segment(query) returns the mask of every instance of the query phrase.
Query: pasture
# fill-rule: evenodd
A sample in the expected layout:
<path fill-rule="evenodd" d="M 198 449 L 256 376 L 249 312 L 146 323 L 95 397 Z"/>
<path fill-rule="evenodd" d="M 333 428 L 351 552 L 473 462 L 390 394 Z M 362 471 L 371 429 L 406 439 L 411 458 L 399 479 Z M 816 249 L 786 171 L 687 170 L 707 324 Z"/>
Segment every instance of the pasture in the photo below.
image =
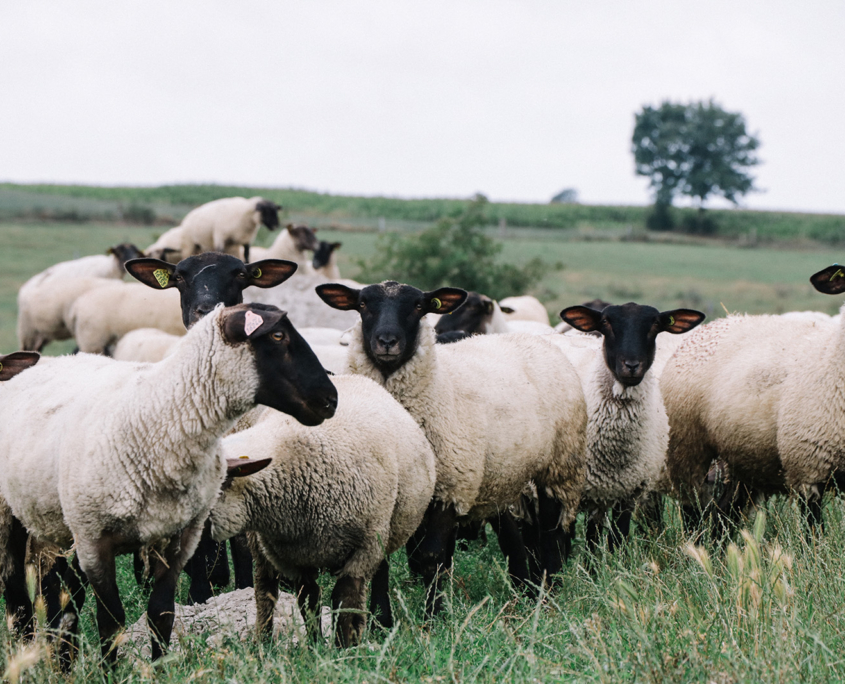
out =
<path fill-rule="evenodd" d="M 737 546 L 706 551 L 688 545 L 675 505 L 666 503 L 666 529 L 658 535 L 637 526 L 628 544 L 616 555 L 601 553 L 588 563 L 581 543 L 550 593 L 533 602 L 510 589 L 505 564 L 492 532 L 486 545 L 476 541 L 457 553 L 445 614 L 428 623 L 423 619 L 423 589 L 409 578 L 403 552 L 391 559 L 392 595 L 398 625 L 389 633 L 370 630 L 362 645 L 342 652 L 330 646 L 313 647 L 232 641 L 213 647 L 200 638 L 183 640 L 168 657 L 154 665 L 128 647 L 110 681 L 133 682 L 478 682 L 637 681 L 750 682 L 829 681 L 845 679 L 845 508 L 838 497 L 826 501 L 824 535 L 811 536 L 793 502 L 777 498 L 734 539 Z M 806 309 L 834 312 L 840 298 L 820 296 L 808 283 L 809 275 L 839 259 L 832 249 L 740 249 L 723 245 L 569 240 L 557 236 L 509 232 L 503 257 L 516 262 L 538 256 L 564 265 L 545 279 L 536 293 L 551 312 L 598 296 L 614 303 L 632 300 L 665 309 L 682 306 L 702 309 L 710 318 L 724 315 L 725 310 L 758 313 Z M 106 224 L 0 222 L 0 352 L 15 350 L 15 292 L 28 277 L 58 261 L 101 252 L 122 240 L 148 245 L 164 228 Z M 31 647 L 12 640 L 6 625 L 0 626 L 0 668 L 12 682 L 106 681 L 100 669 L 93 601 L 90 591 L 83 613 L 84 650 L 70 678 L 60 674 L 46 652 L 48 642 L 42 634 Z M 339 265 L 345 276 L 357 277 L 356 260 L 373 251 L 377 233 L 320 230 L 320 238 L 343 241 Z M 145 599 L 132 578 L 131 558 L 123 557 L 119 567 L 119 582 L 129 625 L 143 614 Z M 73 346 L 71 342 L 48 345 L 47 354 L 65 353 Z M 273 236 L 262 229 L 257 244 L 268 244 Z M 332 578 L 322 578 L 326 596 Z M 184 601 L 187 587 L 184 576 L 180 592 Z"/>

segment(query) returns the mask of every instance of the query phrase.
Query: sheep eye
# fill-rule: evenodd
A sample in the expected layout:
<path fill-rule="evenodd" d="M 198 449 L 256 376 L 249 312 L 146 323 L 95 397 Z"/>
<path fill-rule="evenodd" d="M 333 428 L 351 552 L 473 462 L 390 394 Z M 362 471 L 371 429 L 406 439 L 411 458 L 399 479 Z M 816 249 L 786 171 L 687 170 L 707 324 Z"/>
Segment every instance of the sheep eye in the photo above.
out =
<path fill-rule="evenodd" d="M 270 336 L 273 341 L 277 342 L 281 342 L 285 339 L 284 333 L 280 332 L 275 332 L 270 335 Z"/>
<path fill-rule="evenodd" d="M 173 276 L 174 283 L 175 282 L 181 282 L 183 279 L 184 278 L 180 275 L 177 274 Z"/>
<path fill-rule="evenodd" d="M 240 272 L 242 273 L 238 273 L 237 277 L 243 279 L 244 279 L 247 277 L 246 273 Z"/>
<path fill-rule="evenodd" d="M 359 304 L 359 308 L 362 309 L 362 310 L 367 308 L 366 305 L 367 304 L 363 301 L 362 300 Z"/>
<path fill-rule="evenodd" d="M 419 311 L 420 309 L 421 311 L 423 307 L 421 302 L 419 302 L 415 305 L 415 309 Z"/>

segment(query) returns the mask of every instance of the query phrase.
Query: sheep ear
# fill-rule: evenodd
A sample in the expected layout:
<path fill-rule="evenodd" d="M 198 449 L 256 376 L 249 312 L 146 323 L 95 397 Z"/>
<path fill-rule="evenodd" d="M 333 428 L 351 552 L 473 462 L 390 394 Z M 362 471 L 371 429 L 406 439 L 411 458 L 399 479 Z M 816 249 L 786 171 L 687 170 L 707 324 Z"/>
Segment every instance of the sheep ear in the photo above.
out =
<path fill-rule="evenodd" d="M 494 311 L 494 303 L 491 299 L 490 301 L 484 301 L 484 308 L 485 314 L 492 314 Z M 508 313 L 513 310 L 505 311 L 500 305 L 500 310 L 504 313 Z M 507 308 L 509 307 L 504 307 Z"/>
<path fill-rule="evenodd" d="M 592 332 L 598 330 L 602 315 L 601 313 L 587 307 L 578 305 L 566 308 L 560 312 L 560 318 L 575 329 L 584 332 Z"/>
<path fill-rule="evenodd" d="M 334 251 L 339 250 L 342 246 L 343 242 L 333 242 L 335 243 L 331 243 L 332 251 Z M 316 228 L 313 229 L 313 231 L 316 232 Z"/>
<path fill-rule="evenodd" d="M 341 310 L 352 310 L 357 309 L 361 290 L 339 284 L 331 283 L 316 286 L 316 291 L 319 297 L 327 304 L 333 308 Z"/>
<path fill-rule="evenodd" d="M 426 313 L 446 314 L 451 313 L 460 307 L 467 300 L 468 293 L 464 290 L 457 288 L 444 287 L 439 289 L 423 293 L 424 309 Z"/>
<path fill-rule="evenodd" d="M 254 339 L 270 331 L 287 313 L 274 307 L 266 309 L 238 308 L 230 312 L 225 312 L 222 327 L 224 338 L 231 343 L 239 343 L 244 342 L 248 339 Z"/>
<path fill-rule="evenodd" d="M 703 322 L 706 317 L 704 313 L 698 311 L 685 309 L 678 309 L 670 311 L 662 312 L 659 316 L 659 320 L 661 331 L 669 332 L 675 334 L 679 334 L 687 332 Z"/>
<path fill-rule="evenodd" d="M 500 305 L 500 309 L 503 313 L 508 314 L 512 314 L 516 311 L 513 308 L 505 306 L 504 307 Z"/>
<path fill-rule="evenodd" d="M 845 267 L 835 264 L 818 272 L 811 277 L 810 281 L 816 290 L 822 293 L 834 295 L 845 292 Z"/>
<path fill-rule="evenodd" d="M 272 458 L 253 459 L 246 457 L 227 459 L 227 472 L 226 477 L 231 478 L 247 476 L 263 470 L 272 462 Z"/>
<path fill-rule="evenodd" d="M 39 360 L 41 355 L 36 352 L 20 351 L 11 353 L 7 355 L 0 355 L 0 381 L 5 381 L 10 379 L 19 373 L 36 364 Z"/>
<path fill-rule="evenodd" d="M 149 287 L 156 289 L 165 289 L 176 286 L 173 277 L 175 270 L 175 265 L 153 258 L 142 258 L 128 260 L 124 266 L 127 272 L 141 282 Z"/>
<path fill-rule="evenodd" d="M 267 259 L 247 265 L 250 280 L 249 284 L 262 288 L 267 288 L 275 286 L 282 283 L 292 276 L 296 271 L 298 267 L 296 263 L 290 261 L 274 259 Z"/>

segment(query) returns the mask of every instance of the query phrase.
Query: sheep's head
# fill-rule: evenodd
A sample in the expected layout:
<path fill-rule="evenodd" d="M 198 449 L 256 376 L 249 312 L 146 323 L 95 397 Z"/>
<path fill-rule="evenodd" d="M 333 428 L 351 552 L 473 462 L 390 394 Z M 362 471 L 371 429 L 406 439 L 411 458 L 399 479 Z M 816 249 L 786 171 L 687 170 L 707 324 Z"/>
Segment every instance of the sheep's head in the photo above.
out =
<path fill-rule="evenodd" d="M 312 265 L 315 270 L 326 266 L 329 262 L 333 253 L 342 246 L 342 243 L 338 242 L 331 243 L 327 241 L 319 241 L 318 246 L 314 251 L 314 256 L 312 261 Z"/>
<path fill-rule="evenodd" d="M 364 349 L 369 358 L 385 377 L 402 367 L 414 354 L 417 348 L 420 322 L 426 313 L 450 313 L 462 305 L 468 295 L 465 290 L 446 287 L 424 292 L 412 286 L 388 281 L 358 289 L 338 284 L 319 285 L 316 290 L 321 299 L 334 308 L 342 310 L 357 310 L 361 316 Z"/>
<path fill-rule="evenodd" d="M 243 290 L 249 286 L 267 288 L 280 284 L 293 275 L 297 268 L 296 264 L 289 261 L 270 259 L 248 264 L 233 256 L 214 252 L 208 252 L 182 260 L 176 265 L 150 258 L 129 260 L 126 264 L 126 270 L 138 280 L 154 289 L 165 289 L 176 286 L 180 293 L 183 323 L 187 329 L 219 305 L 232 306 L 243 302 Z"/>
<path fill-rule="evenodd" d="M 129 260 L 144 257 L 144 253 L 137 247 L 133 244 L 129 243 L 122 243 L 109 248 L 107 254 L 114 256 L 121 266 L 125 266 L 125 263 Z"/>
<path fill-rule="evenodd" d="M 304 225 L 300 225 L 296 226 L 292 224 L 288 224 L 286 228 L 295 245 L 296 249 L 301 252 L 306 251 L 315 251 L 319 248 L 320 243 L 315 234 L 317 230 Z"/>
<path fill-rule="evenodd" d="M 583 332 L 599 332 L 604 338 L 603 346 L 606 365 L 618 382 L 627 387 L 636 386 L 641 382 L 654 361 L 657 333 L 664 332 L 679 334 L 691 330 L 704 320 L 705 314 L 692 310 L 682 309 L 660 312 L 654 307 L 629 303 L 624 305 L 609 306 L 600 311 L 584 306 L 574 306 L 563 310 L 560 315 L 563 320 L 574 328 Z"/>
<path fill-rule="evenodd" d="M 441 317 L 435 327 L 437 333 L 442 334 L 455 331 L 463 331 L 469 334 L 486 334 L 495 312 L 495 303 L 491 298 L 470 290 L 463 305 L 457 308 L 452 315 Z"/>
<path fill-rule="evenodd" d="M 254 402 L 290 415 L 305 425 L 317 425 L 334 415 L 337 405 L 337 391 L 315 353 L 290 322 L 286 313 L 271 305 L 253 304 L 241 304 L 224 310 L 221 315 L 220 324 L 224 339 L 231 345 L 248 344 L 252 353 L 259 380 Z"/>
<path fill-rule="evenodd" d="M 262 200 L 256 203 L 256 210 L 260 215 L 260 219 L 262 224 L 272 231 L 278 228 L 280 224 L 278 213 L 283 207 L 269 200 Z"/>
<path fill-rule="evenodd" d="M 40 358 L 40 353 L 29 351 L 19 351 L 4 355 L 0 355 L 0 381 L 5 381 L 11 379 L 21 372 L 36 364 Z"/>

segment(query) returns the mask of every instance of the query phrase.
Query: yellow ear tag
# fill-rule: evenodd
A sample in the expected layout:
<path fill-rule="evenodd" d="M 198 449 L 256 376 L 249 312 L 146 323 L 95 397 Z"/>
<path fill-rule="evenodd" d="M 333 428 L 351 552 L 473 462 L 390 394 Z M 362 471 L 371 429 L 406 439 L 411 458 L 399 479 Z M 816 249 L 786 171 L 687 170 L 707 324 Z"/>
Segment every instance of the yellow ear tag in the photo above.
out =
<path fill-rule="evenodd" d="M 439 310 L 442 306 L 442 302 L 438 298 L 434 298 L 430 301 L 432 306 L 435 310 Z"/>
<path fill-rule="evenodd" d="M 243 459 L 248 460 L 250 456 L 244 455 L 238 457 L 239 459 Z"/>
<path fill-rule="evenodd" d="M 836 279 L 845 277 L 845 273 L 843 273 L 843 271 L 840 267 L 830 278 L 830 280 L 834 280 Z"/>
<path fill-rule="evenodd" d="M 167 269 L 157 269 L 153 271 L 154 277 L 162 288 L 168 287 L 169 279 L 170 275 Z"/>
<path fill-rule="evenodd" d="M 675 320 L 673 316 L 670 315 L 669 318 L 669 325 L 671 326 L 675 324 Z"/>
<path fill-rule="evenodd" d="M 2 372 L 3 366 L 2 362 L 1 364 L 0 362 L 0 372 Z"/>
<path fill-rule="evenodd" d="M 260 278 L 262 275 L 262 270 L 259 268 L 254 268 L 252 272 L 252 277 L 256 279 Z"/>

